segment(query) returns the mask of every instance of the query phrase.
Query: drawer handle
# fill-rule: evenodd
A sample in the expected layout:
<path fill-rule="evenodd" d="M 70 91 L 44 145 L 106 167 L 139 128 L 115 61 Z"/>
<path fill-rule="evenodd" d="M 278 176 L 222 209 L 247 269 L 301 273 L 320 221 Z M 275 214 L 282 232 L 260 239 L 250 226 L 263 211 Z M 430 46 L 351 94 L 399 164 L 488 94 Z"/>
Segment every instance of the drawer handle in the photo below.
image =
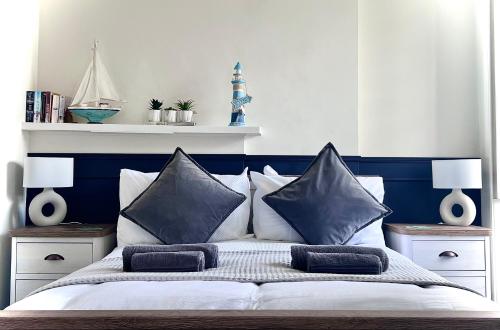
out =
<path fill-rule="evenodd" d="M 58 254 L 51 254 L 47 255 L 44 259 L 45 260 L 53 260 L 51 261 L 58 260 L 64 260 L 64 257 Z"/>
<path fill-rule="evenodd" d="M 458 254 L 456 252 L 452 251 L 445 251 L 441 253 L 440 252 L 439 257 L 458 257 Z"/>

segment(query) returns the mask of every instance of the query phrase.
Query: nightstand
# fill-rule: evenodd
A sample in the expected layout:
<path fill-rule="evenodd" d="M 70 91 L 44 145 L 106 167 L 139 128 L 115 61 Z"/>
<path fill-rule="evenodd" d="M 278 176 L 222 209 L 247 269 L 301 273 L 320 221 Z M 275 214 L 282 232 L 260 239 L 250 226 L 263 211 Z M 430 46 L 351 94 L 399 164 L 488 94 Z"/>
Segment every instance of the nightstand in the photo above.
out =
<path fill-rule="evenodd" d="M 491 229 L 475 226 L 463 227 L 444 225 L 384 224 L 386 240 L 389 247 L 407 257 L 417 264 L 442 276 L 451 281 L 474 290 L 489 298 L 491 297 L 490 261 L 490 243 Z"/>
<path fill-rule="evenodd" d="M 24 227 L 10 231 L 12 239 L 11 272 L 11 289 L 10 300 L 11 304 L 21 299 L 38 288 L 103 258 L 115 247 L 115 225 L 107 224 L 92 225 L 88 224 L 77 225 L 69 224 L 63 225 L 40 227 Z"/>

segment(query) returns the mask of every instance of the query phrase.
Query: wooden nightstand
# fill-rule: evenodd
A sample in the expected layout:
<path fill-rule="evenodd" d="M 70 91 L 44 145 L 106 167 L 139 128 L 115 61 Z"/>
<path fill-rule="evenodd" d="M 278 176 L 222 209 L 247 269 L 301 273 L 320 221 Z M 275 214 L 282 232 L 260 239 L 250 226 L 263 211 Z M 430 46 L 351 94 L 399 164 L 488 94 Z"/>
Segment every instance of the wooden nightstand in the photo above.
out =
<path fill-rule="evenodd" d="M 92 225 L 88 224 L 78 225 L 73 224 L 43 227 L 24 227 L 10 231 L 12 239 L 11 274 L 11 290 L 10 299 L 11 303 L 18 301 L 34 290 L 96 261 L 101 259 L 115 247 L 115 225 L 105 224 Z"/>
<path fill-rule="evenodd" d="M 474 226 L 462 227 L 444 225 L 384 224 L 386 240 L 389 247 L 407 257 L 417 264 L 442 276 L 451 281 L 472 289 L 490 298 L 491 294 L 490 263 L 490 242 L 491 230 L 487 228 Z"/>

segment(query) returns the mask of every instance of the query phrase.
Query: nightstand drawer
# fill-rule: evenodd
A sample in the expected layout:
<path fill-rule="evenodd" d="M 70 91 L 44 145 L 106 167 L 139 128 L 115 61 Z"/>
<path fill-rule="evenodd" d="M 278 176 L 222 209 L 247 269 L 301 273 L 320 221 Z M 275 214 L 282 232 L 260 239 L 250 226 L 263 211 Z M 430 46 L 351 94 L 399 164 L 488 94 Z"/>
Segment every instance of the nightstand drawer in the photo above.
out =
<path fill-rule="evenodd" d="M 17 301 L 24 298 L 25 297 L 30 293 L 35 290 L 41 287 L 54 281 L 55 280 L 16 280 L 15 282 L 16 288 L 15 286 L 15 291 L 16 301 Z"/>
<path fill-rule="evenodd" d="M 484 296 L 486 296 L 486 279 L 487 278 L 478 276 L 479 277 L 459 276 L 447 276 L 449 277 L 444 277 L 448 280 L 455 283 L 471 289 L 479 293 Z"/>
<path fill-rule="evenodd" d="M 438 240 L 440 241 L 424 240 L 421 241 L 415 240 L 412 247 L 413 251 L 413 261 L 421 266 L 430 270 L 485 270 L 485 250 L 484 241 Z"/>
<path fill-rule="evenodd" d="M 36 273 L 55 274 L 70 273 L 76 270 L 92 263 L 92 244 L 86 243 L 17 243 L 17 273 Z"/>

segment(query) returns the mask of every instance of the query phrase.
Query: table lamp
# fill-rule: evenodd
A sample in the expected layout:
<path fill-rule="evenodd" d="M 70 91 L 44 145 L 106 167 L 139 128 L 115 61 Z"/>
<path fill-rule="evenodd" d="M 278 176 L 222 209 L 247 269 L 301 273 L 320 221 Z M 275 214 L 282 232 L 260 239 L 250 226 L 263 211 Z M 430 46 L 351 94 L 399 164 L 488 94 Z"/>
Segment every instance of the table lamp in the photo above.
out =
<path fill-rule="evenodd" d="M 432 167 L 433 189 L 452 189 L 452 192 L 443 199 L 440 205 L 440 214 L 443 221 L 447 224 L 461 226 L 469 226 L 474 221 L 476 214 L 476 208 L 472 199 L 461 191 L 462 188 L 467 189 L 478 189 L 482 188 L 481 170 L 481 159 L 456 159 L 452 160 L 432 160 Z M 455 216 L 452 211 L 453 205 L 458 205 L 462 207 L 463 212 L 461 216 Z"/>
<path fill-rule="evenodd" d="M 53 190 L 53 188 L 62 187 L 73 187 L 73 158 L 32 157 L 26 157 L 24 164 L 24 169 L 23 186 L 26 188 L 44 188 L 42 192 L 33 198 L 29 206 L 28 212 L 31 220 L 36 226 L 44 226 L 57 225 L 63 221 L 67 212 L 67 206 L 64 198 Z M 47 204 L 52 204 L 54 210 L 52 214 L 48 216 L 43 215 L 42 208 Z"/>

